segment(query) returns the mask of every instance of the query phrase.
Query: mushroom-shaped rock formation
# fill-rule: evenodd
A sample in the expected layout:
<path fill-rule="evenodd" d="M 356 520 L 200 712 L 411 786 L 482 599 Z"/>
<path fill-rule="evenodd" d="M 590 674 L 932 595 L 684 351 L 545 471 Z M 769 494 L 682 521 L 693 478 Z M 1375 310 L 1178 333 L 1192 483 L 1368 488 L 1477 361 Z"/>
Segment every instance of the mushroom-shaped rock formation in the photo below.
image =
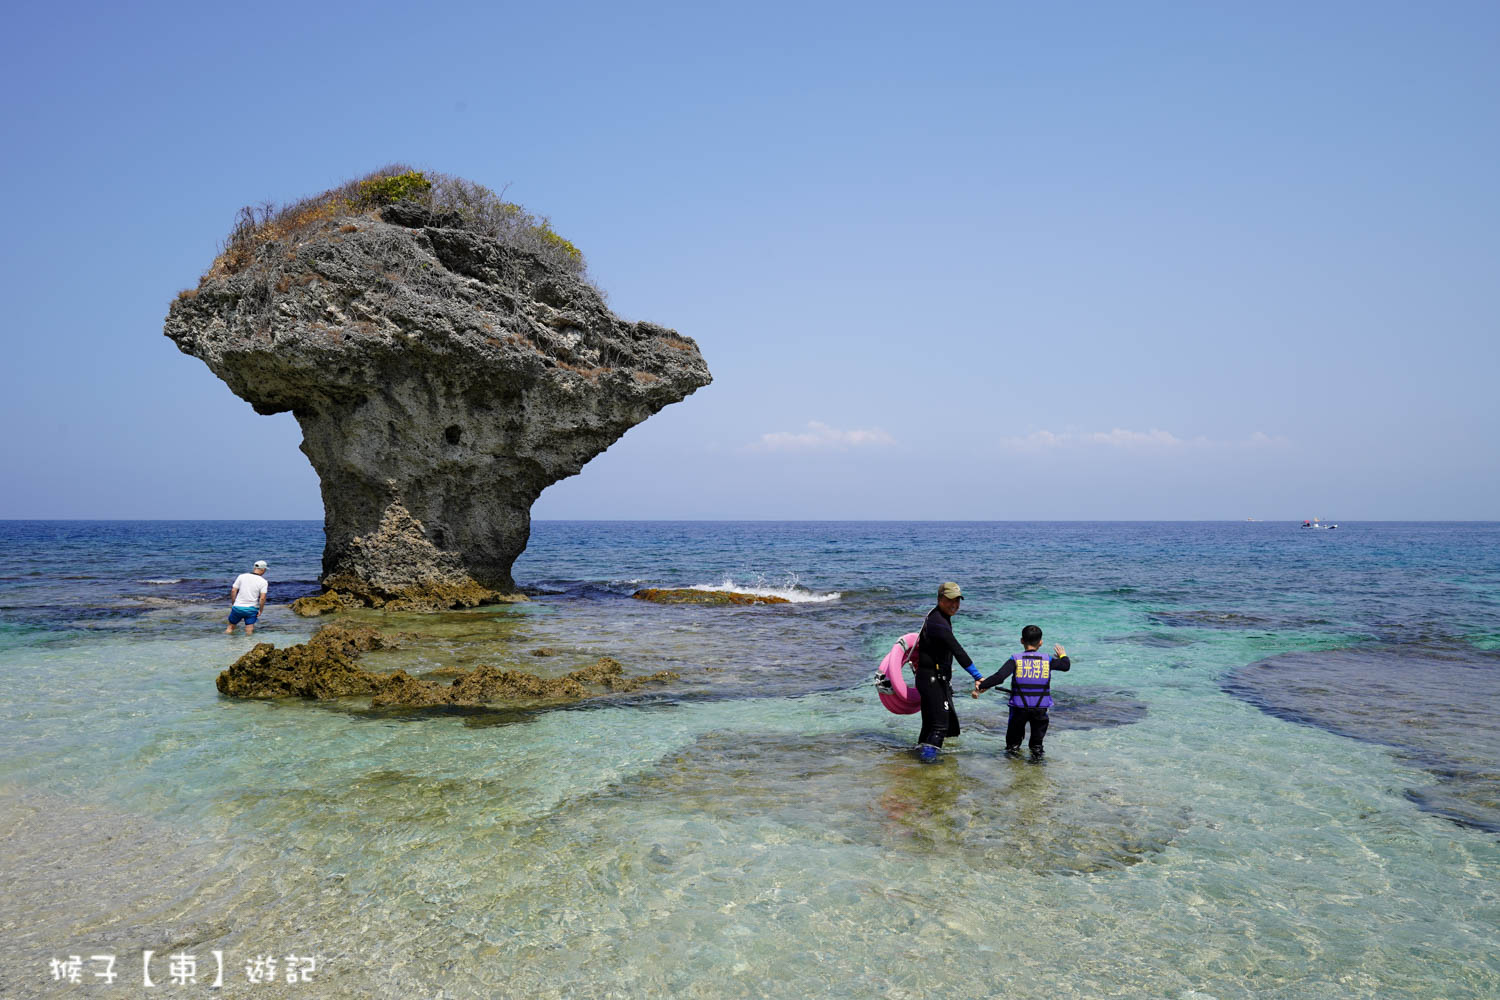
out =
<path fill-rule="evenodd" d="M 326 534 L 322 583 L 346 602 L 401 608 L 469 606 L 514 596 L 512 563 L 528 544 L 531 505 L 546 487 L 575 473 L 633 426 L 712 381 L 696 343 L 666 328 L 615 317 L 577 266 L 566 266 L 578 252 L 546 226 L 478 186 L 462 187 L 472 209 L 475 190 L 488 197 L 488 214 L 454 211 L 428 197 L 383 204 L 369 186 L 393 182 L 379 176 L 256 220 L 250 214 L 197 288 L 180 294 L 166 318 L 165 333 L 182 351 L 199 358 L 260 414 L 291 411 L 304 431 L 302 449 L 320 477 Z M 494 221 L 519 216 L 534 239 L 530 246 L 497 229 Z"/>

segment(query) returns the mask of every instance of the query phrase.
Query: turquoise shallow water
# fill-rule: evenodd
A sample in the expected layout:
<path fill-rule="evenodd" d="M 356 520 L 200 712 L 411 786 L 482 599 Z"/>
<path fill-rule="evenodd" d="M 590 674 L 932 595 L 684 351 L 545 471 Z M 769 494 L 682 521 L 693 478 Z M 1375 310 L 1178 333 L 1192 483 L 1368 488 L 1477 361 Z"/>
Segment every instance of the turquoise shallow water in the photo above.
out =
<path fill-rule="evenodd" d="M 492 664 L 558 673 L 610 654 L 634 674 L 673 668 L 682 679 L 663 690 L 569 707 L 435 713 L 371 712 L 364 703 L 236 703 L 218 697 L 213 678 L 250 644 L 218 633 L 229 580 L 257 557 L 271 561 L 272 605 L 256 640 L 296 643 L 314 628 L 283 606 L 315 586 L 322 536 L 316 523 L 0 522 L 0 873 L 0 996 L 63 996 L 82 988 L 52 981 L 49 959 L 115 953 L 120 979 L 104 995 L 162 995 L 140 986 L 143 950 L 227 956 L 223 994 L 308 996 L 1489 997 L 1500 995 L 1500 866 L 1493 757 L 1500 725 L 1494 674 L 1500 639 L 1500 524 L 1352 524 L 1314 533 L 1289 524 L 540 523 L 515 572 L 531 603 L 388 623 L 425 630 L 425 640 L 367 658 L 373 668 Z M 1000 699 L 961 702 L 965 733 L 935 767 L 911 758 L 916 721 L 882 711 L 868 682 L 878 657 L 929 608 L 937 581 L 957 578 L 968 596 L 955 629 L 982 667 L 997 668 L 1031 620 L 1069 648 L 1077 667 L 1061 679 L 1046 763 L 1005 760 Z M 748 608 L 657 607 L 628 599 L 636 587 L 697 585 L 776 590 L 796 603 Z M 317 955 L 312 983 L 250 985 L 243 965 L 258 955 Z"/>

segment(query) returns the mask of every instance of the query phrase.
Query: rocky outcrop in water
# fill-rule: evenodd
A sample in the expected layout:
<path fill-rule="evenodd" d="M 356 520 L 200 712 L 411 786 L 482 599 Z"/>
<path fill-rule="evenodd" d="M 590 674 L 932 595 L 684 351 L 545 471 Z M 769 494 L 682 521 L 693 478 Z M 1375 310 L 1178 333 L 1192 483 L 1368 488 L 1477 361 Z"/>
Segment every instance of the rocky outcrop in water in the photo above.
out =
<path fill-rule="evenodd" d="M 365 651 L 399 646 L 400 639 L 367 627 L 323 626 L 307 643 L 277 649 L 272 643 L 259 643 L 218 676 L 215 684 L 220 694 L 241 698 L 278 698 L 293 697 L 324 699 L 373 693 L 383 685 L 386 676 L 365 671 L 354 661 Z"/>
<path fill-rule="evenodd" d="M 326 513 L 322 584 L 341 601 L 398 608 L 471 606 L 515 595 L 511 566 L 528 541 L 531 505 L 548 485 L 575 474 L 631 427 L 712 381 L 696 343 L 666 328 L 617 318 L 587 281 L 543 256 L 468 229 L 458 215 L 403 202 L 360 214 L 305 210 L 296 228 L 273 229 L 231 269 L 218 262 L 197 288 L 180 294 L 166 318 L 165 333 L 182 351 L 199 358 L 260 414 L 292 412 L 304 432 L 303 450 L 319 475 Z"/>
<path fill-rule="evenodd" d="M 687 588 L 675 589 L 664 589 L 648 588 L 634 592 L 632 598 L 659 604 L 687 604 L 721 606 L 729 605 L 788 604 L 788 599 L 772 595 L 760 595 L 726 591 L 712 591 Z"/>
<path fill-rule="evenodd" d="M 371 707 L 475 706 L 507 701 L 573 701 L 601 693 L 624 693 L 679 679 L 672 670 L 637 676 L 626 675 L 620 662 L 603 656 L 593 664 L 553 678 L 482 665 L 471 671 L 440 669 L 431 673 L 454 678 L 447 684 L 412 677 L 402 669 L 389 674 L 367 671 L 355 662 L 363 652 L 394 647 L 416 636 L 384 633 L 368 627 L 325 625 L 308 642 L 279 649 L 268 643 L 258 644 L 217 677 L 217 687 L 221 694 L 238 698 L 270 699 L 296 697 L 319 700 L 353 696 L 372 696 Z"/>
<path fill-rule="evenodd" d="M 630 677 L 624 674 L 623 665 L 608 657 L 601 657 L 596 663 L 558 677 L 546 678 L 525 672 L 483 666 L 461 674 L 447 685 L 416 679 L 400 671 L 386 678 L 370 704 L 374 707 L 425 707 L 446 705 L 469 706 L 512 701 L 571 701 L 589 697 L 594 688 L 610 693 L 627 693 L 649 685 L 669 682 L 679 678 L 675 672 L 663 671 L 650 675 Z"/>

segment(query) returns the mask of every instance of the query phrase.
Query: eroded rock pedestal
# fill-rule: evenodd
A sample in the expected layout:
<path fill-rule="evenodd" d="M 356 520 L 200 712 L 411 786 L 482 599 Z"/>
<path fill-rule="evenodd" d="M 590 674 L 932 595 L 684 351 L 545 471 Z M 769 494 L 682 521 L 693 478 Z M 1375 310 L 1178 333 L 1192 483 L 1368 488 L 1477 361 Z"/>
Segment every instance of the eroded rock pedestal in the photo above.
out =
<path fill-rule="evenodd" d="M 528 541 L 531 505 L 548 485 L 576 473 L 631 427 L 712 380 L 695 342 L 662 327 L 614 317 L 593 286 L 531 254 L 453 225 L 456 220 L 404 203 L 377 214 L 336 216 L 259 245 L 249 266 L 231 275 L 217 270 L 173 303 L 164 330 L 182 351 L 199 358 L 262 415 L 291 411 L 304 431 L 303 450 L 319 475 L 325 510 L 324 587 L 362 605 L 412 608 L 469 606 L 514 595 L 511 566 Z"/>

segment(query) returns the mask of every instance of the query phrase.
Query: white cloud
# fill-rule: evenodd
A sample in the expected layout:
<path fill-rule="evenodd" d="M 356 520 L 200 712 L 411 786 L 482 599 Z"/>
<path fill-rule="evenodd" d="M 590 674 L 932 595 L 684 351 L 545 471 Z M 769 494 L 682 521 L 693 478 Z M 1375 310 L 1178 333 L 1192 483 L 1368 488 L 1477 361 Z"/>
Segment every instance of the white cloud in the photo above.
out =
<path fill-rule="evenodd" d="M 1246 447 L 1280 447 L 1288 444 L 1288 438 L 1278 435 L 1274 436 L 1268 435 L 1261 431 L 1255 431 L 1242 445 Z"/>
<path fill-rule="evenodd" d="M 1138 449 L 1143 448 L 1180 448 L 1187 442 L 1166 431 L 1156 429 L 1146 432 L 1115 428 L 1107 432 L 1054 432 L 1046 430 L 1039 430 L 1025 436 L 1002 438 L 999 443 L 1006 449 L 1018 451 L 1037 451 L 1072 447 L 1097 446 Z"/>
<path fill-rule="evenodd" d="M 1094 446 L 1133 450 L 1176 451 L 1188 448 L 1260 447 L 1282 446 L 1287 443 L 1284 437 L 1273 437 L 1258 430 L 1243 441 L 1214 441 L 1202 436 L 1186 439 L 1159 428 L 1144 432 L 1119 428 L 1104 432 L 1057 432 L 1038 430 L 1024 436 L 1013 436 L 1000 439 L 998 444 L 1006 450 L 1032 452 L 1057 449 Z"/>
<path fill-rule="evenodd" d="M 1146 432 L 1133 431 L 1119 428 L 1115 428 L 1106 433 L 1098 432 L 1087 435 L 1086 440 L 1091 443 L 1124 448 L 1151 447 L 1167 447 L 1174 448 L 1181 447 L 1185 442 L 1167 431 L 1156 429 Z"/>
<path fill-rule="evenodd" d="M 804 432 L 774 432 L 762 434 L 759 441 L 749 446 L 752 450 L 767 451 L 844 451 L 851 448 L 868 447 L 887 447 L 896 444 L 895 439 L 887 432 L 879 428 L 841 430 L 817 421 L 811 421 Z"/>

